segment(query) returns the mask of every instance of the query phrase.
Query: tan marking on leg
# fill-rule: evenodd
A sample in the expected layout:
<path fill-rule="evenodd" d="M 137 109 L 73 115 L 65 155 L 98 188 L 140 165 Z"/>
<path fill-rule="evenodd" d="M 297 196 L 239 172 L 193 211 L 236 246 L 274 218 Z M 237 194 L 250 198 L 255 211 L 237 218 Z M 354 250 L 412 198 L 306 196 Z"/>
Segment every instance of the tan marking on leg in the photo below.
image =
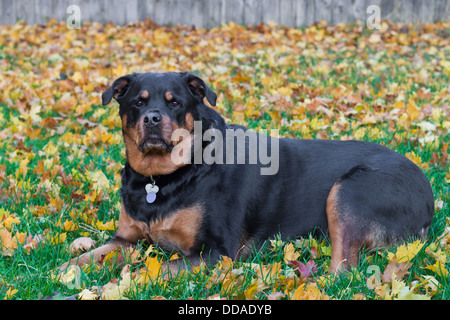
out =
<path fill-rule="evenodd" d="M 130 217 L 126 211 L 122 202 L 121 209 L 119 219 L 119 225 L 115 235 L 120 238 L 134 244 L 141 240 L 149 240 L 149 229 L 148 225 L 144 222 L 136 220 Z"/>
<path fill-rule="evenodd" d="M 332 273 L 336 272 L 344 267 L 343 264 L 345 259 L 344 254 L 343 236 L 343 232 L 341 224 L 339 221 L 338 207 L 337 203 L 338 199 L 338 193 L 340 186 L 337 181 L 332 188 L 327 199 L 326 210 L 330 240 L 331 240 L 332 254 L 329 271 Z"/>
<path fill-rule="evenodd" d="M 160 245 L 167 250 L 175 250 L 180 252 L 184 255 L 190 255 L 192 249 L 195 243 L 199 229 L 200 229 L 203 218 L 204 211 L 202 206 L 198 204 L 187 208 L 178 210 L 166 218 L 151 222 L 149 235 L 152 240 Z"/>

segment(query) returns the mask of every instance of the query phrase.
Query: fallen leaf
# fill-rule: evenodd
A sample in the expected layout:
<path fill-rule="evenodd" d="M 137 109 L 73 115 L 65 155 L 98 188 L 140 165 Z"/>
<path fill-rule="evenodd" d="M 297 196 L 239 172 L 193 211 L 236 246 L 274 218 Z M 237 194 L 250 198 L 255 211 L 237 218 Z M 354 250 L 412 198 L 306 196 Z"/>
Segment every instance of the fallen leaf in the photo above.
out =
<path fill-rule="evenodd" d="M 382 281 L 385 282 L 390 282 L 394 274 L 395 278 L 401 280 L 405 275 L 409 274 L 409 273 L 408 269 L 411 267 L 412 263 L 407 262 L 403 262 L 399 263 L 398 262 L 395 256 L 390 260 L 390 261 L 384 272 L 381 277 Z"/>
<path fill-rule="evenodd" d="M 304 283 L 299 286 L 293 293 L 291 297 L 291 300 L 329 300 L 329 297 L 319 289 L 315 283 Z"/>
<path fill-rule="evenodd" d="M 95 300 L 99 299 L 99 295 L 94 292 L 93 290 L 85 289 L 78 294 L 78 299 L 81 300 Z"/>
<path fill-rule="evenodd" d="M 13 287 L 11 287 L 9 288 L 8 289 L 5 294 L 4 300 L 8 300 L 12 299 L 14 295 L 19 291 Z"/>
<path fill-rule="evenodd" d="M 405 286 L 405 287 L 400 288 L 397 297 L 396 296 L 395 300 L 430 300 L 431 298 L 430 296 L 419 294 L 414 293 L 414 288 L 409 288 Z"/>
<path fill-rule="evenodd" d="M 296 270 L 300 275 L 308 278 L 318 271 L 314 260 L 310 259 L 306 264 L 304 264 L 298 261 L 288 261 L 288 265 L 294 268 L 296 268 Z"/>
<path fill-rule="evenodd" d="M 424 287 L 426 291 L 427 295 L 433 296 L 433 295 L 437 294 L 439 290 L 442 286 L 436 278 L 432 276 L 423 276 L 424 279 L 423 284 Z"/>
<path fill-rule="evenodd" d="M 422 248 L 423 247 L 425 243 L 420 241 L 421 240 L 416 240 L 415 242 L 402 245 L 398 247 L 395 253 L 388 252 L 388 260 L 391 261 L 396 258 L 397 262 L 397 263 L 408 262 L 412 260 Z"/>
<path fill-rule="evenodd" d="M 278 300 L 283 299 L 286 295 L 285 293 L 279 292 L 273 292 L 267 295 L 267 297 L 268 300 Z"/>
<path fill-rule="evenodd" d="M 90 176 L 93 183 L 92 188 L 95 190 L 99 191 L 103 190 L 104 191 L 108 191 L 110 187 L 110 185 L 109 181 L 105 175 L 102 171 L 99 170 L 94 172 Z"/>
<path fill-rule="evenodd" d="M 293 244 L 292 243 L 288 243 L 288 244 L 284 246 L 284 259 L 285 263 L 289 264 L 289 261 L 294 261 L 298 259 L 300 255 L 299 253 L 295 251 L 295 248 Z"/>
<path fill-rule="evenodd" d="M 77 265 L 70 265 L 62 274 L 58 276 L 59 281 L 65 285 L 70 289 L 81 289 L 81 270 L 79 266 Z"/>

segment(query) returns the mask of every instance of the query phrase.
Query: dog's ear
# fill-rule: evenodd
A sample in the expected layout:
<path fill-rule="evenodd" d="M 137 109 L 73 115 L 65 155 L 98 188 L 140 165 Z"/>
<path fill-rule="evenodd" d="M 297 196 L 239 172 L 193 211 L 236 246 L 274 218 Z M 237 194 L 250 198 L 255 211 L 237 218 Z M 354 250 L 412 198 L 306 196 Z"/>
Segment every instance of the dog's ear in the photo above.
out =
<path fill-rule="evenodd" d="M 131 79 L 130 75 L 126 75 L 119 78 L 115 80 L 113 84 L 102 94 L 102 105 L 106 105 L 110 102 L 113 97 L 116 99 L 126 94 L 127 90 L 128 90 Z"/>
<path fill-rule="evenodd" d="M 206 98 L 211 105 L 214 106 L 216 105 L 217 96 L 215 92 L 214 92 L 207 86 L 203 80 L 196 76 L 189 73 L 187 73 L 186 76 L 186 82 L 189 88 L 193 94 L 198 96 L 202 99 L 206 97 Z"/>

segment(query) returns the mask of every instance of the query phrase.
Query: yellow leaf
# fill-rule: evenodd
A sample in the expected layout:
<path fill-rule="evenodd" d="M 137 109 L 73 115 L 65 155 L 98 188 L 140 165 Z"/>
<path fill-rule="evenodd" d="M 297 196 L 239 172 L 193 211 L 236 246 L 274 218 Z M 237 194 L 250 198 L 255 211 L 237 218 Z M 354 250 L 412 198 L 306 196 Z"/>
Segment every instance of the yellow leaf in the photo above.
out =
<path fill-rule="evenodd" d="M 23 245 L 25 241 L 26 235 L 27 235 L 26 233 L 18 232 L 17 232 L 14 237 L 13 239 L 16 244 L 19 245 L 17 244 Z"/>
<path fill-rule="evenodd" d="M 149 278 L 154 278 L 158 276 L 160 274 L 161 270 L 161 264 L 156 257 L 147 257 L 146 262 L 145 261 L 146 270 L 140 275 L 144 277 L 144 282 L 148 282 Z"/>
<path fill-rule="evenodd" d="M 446 73 L 446 74 L 450 76 L 450 61 L 447 61 L 443 60 L 442 62 L 441 60 L 441 65 Z"/>
<path fill-rule="evenodd" d="M 91 179 L 94 183 L 93 184 L 93 189 L 98 191 L 103 190 L 107 191 L 110 187 L 110 185 L 109 181 L 102 171 L 100 169 L 92 174 L 91 175 Z"/>
<path fill-rule="evenodd" d="M 331 245 L 326 246 L 326 245 L 322 246 L 320 248 L 323 255 L 331 257 L 331 254 L 332 250 Z"/>
<path fill-rule="evenodd" d="M 291 300 L 329 300 L 329 297 L 320 290 L 315 283 L 303 283 L 295 290 L 291 298 Z"/>
<path fill-rule="evenodd" d="M 49 239 L 50 244 L 53 245 L 63 243 L 67 240 L 66 239 L 67 234 L 65 233 L 61 233 L 53 236 L 49 236 L 48 241 Z"/>
<path fill-rule="evenodd" d="M 427 163 L 423 163 L 421 157 L 412 151 L 413 152 L 406 153 L 405 156 L 410 160 L 416 164 L 417 166 L 423 170 L 428 170 L 429 168 L 428 164 Z"/>
<path fill-rule="evenodd" d="M 295 261 L 299 258 L 300 254 L 295 251 L 295 248 L 293 244 L 291 243 L 290 243 L 284 246 L 284 259 L 287 264 L 288 262 L 289 261 Z"/>
<path fill-rule="evenodd" d="M 51 142 L 49 142 L 43 149 L 44 152 L 49 156 L 53 156 L 58 152 L 58 148 Z"/>
<path fill-rule="evenodd" d="M 293 93 L 292 89 L 288 87 L 281 87 L 277 89 L 277 91 L 280 95 L 285 96 L 291 96 Z"/>
<path fill-rule="evenodd" d="M 88 289 L 85 289 L 78 294 L 78 299 L 81 300 L 97 300 L 99 297 L 95 292 Z"/>
<path fill-rule="evenodd" d="M 431 298 L 430 296 L 419 294 L 415 294 L 414 291 L 414 286 L 413 288 L 409 288 L 405 286 L 405 287 L 400 288 L 397 298 L 394 299 L 397 300 L 430 300 Z"/>
<path fill-rule="evenodd" d="M 365 124 L 376 124 L 377 122 L 377 120 L 374 115 L 370 114 L 366 114 L 362 120 L 362 123 Z"/>
<path fill-rule="evenodd" d="M 10 287 L 7 291 L 5 295 L 4 300 L 9 300 L 19 291 L 16 289 L 14 289 L 14 287 Z"/>
<path fill-rule="evenodd" d="M 256 282 L 254 282 L 254 283 L 250 285 L 244 293 L 246 300 L 250 300 L 254 299 L 257 292 L 258 287 L 258 283 Z"/>
<path fill-rule="evenodd" d="M 169 260 L 175 260 L 180 258 L 178 254 L 176 253 L 172 255 Z"/>
<path fill-rule="evenodd" d="M 7 230 L 6 229 L 2 229 L 1 231 L 0 229 L 0 248 L 2 251 L 4 255 L 12 255 L 14 251 L 15 250 L 10 251 L 13 246 L 12 237 L 11 233 Z"/>
<path fill-rule="evenodd" d="M 117 229 L 118 225 L 118 221 L 113 219 L 114 220 L 107 221 L 109 222 L 104 223 L 101 221 L 97 221 L 95 225 L 97 229 L 106 231 L 107 230 L 113 231 Z"/>
<path fill-rule="evenodd" d="M 121 289 L 117 284 L 113 283 L 109 282 L 111 283 L 108 283 L 104 286 L 102 288 L 103 290 L 101 296 L 103 301 L 104 300 L 118 300 L 122 298 L 122 294 Z"/>
<path fill-rule="evenodd" d="M 261 81 L 262 85 L 266 88 L 269 87 L 269 86 L 272 82 L 271 78 L 267 77 L 265 77 L 261 79 Z"/>
<path fill-rule="evenodd" d="M 78 72 L 75 72 L 71 78 L 73 79 L 71 80 L 77 83 L 81 81 L 80 80 L 84 79 L 83 78 L 83 77 L 80 72 L 76 71 Z"/>
<path fill-rule="evenodd" d="M 20 178 L 19 177 L 22 173 L 22 177 L 25 177 L 27 174 L 28 168 L 27 166 L 30 160 L 27 158 L 20 161 L 20 163 L 19 168 L 16 173 L 16 178 Z"/>
<path fill-rule="evenodd" d="M 219 269 L 232 269 L 233 267 L 233 260 L 230 258 L 226 256 L 221 256 L 222 260 L 218 263 L 219 267 Z"/>
<path fill-rule="evenodd" d="M 65 285 L 70 289 L 80 289 L 81 287 L 81 270 L 79 266 L 75 265 L 70 265 L 65 271 L 62 275 L 60 275 L 58 279 L 61 283 Z"/>
<path fill-rule="evenodd" d="M 77 224 L 73 221 L 67 220 L 69 221 L 65 221 L 62 227 L 63 231 L 73 231 L 77 229 L 78 229 L 78 228 Z"/>
<path fill-rule="evenodd" d="M 443 262 L 441 263 L 446 263 L 447 261 L 447 254 L 446 252 L 442 250 L 437 248 L 436 245 L 432 244 L 430 246 L 426 248 L 425 252 L 434 258 L 434 259 Z"/>
<path fill-rule="evenodd" d="M 443 277 L 447 277 L 449 274 L 448 270 L 446 269 L 444 264 L 441 261 L 437 260 L 434 265 L 429 265 L 425 268 L 434 272 L 438 275 Z"/>
<path fill-rule="evenodd" d="M 376 44 L 382 41 L 381 36 L 379 33 L 372 33 L 368 40 L 368 42 L 372 44 Z"/>
<path fill-rule="evenodd" d="M 256 273 L 259 279 L 265 283 L 269 283 L 268 284 L 272 283 L 277 280 L 277 275 L 278 275 L 281 269 L 281 262 L 274 262 L 273 264 L 269 265 L 256 265 L 255 270 L 256 268 Z"/>
<path fill-rule="evenodd" d="M 3 221 L 3 218 L 9 216 L 10 213 L 6 209 L 0 208 L 0 221 Z"/>
<path fill-rule="evenodd" d="M 422 248 L 425 244 L 419 240 L 416 240 L 415 242 L 404 245 L 399 246 L 395 254 L 390 252 L 388 254 L 388 260 L 390 261 L 394 259 L 395 256 L 397 260 L 397 263 L 407 262 L 412 260 Z"/>
<path fill-rule="evenodd" d="M 401 292 L 399 291 L 401 290 L 406 287 L 406 286 L 405 282 L 401 281 L 402 280 L 397 280 L 397 279 L 394 272 L 392 275 L 392 288 L 391 293 L 392 295 L 396 295 Z"/>
<path fill-rule="evenodd" d="M 22 246 L 25 241 L 26 233 L 22 233 L 18 232 L 15 236 L 12 236 L 11 232 L 5 229 L 1 229 L 0 232 L 0 251 L 4 255 L 8 256 L 12 256 L 20 243 Z"/>
<path fill-rule="evenodd" d="M 130 289 L 134 283 L 132 280 L 132 275 L 130 271 L 130 265 L 127 265 L 122 269 L 121 274 L 122 280 L 119 281 L 115 278 L 105 285 L 100 287 L 101 297 L 103 300 L 112 300 L 127 299 L 124 297 L 124 293 Z"/>
<path fill-rule="evenodd" d="M 121 255 L 121 251 L 118 250 L 120 249 L 115 249 L 115 250 L 108 252 L 104 257 L 102 264 L 105 265 L 112 265 L 117 262 L 119 258 Z"/>
<path fill-rule="evenodd" d="M 6 227 L 10 232 L 11 230 L 12 224 L 16 224 L 20 223 L 20 219 L 15 215 L 17 214 L 13 214 L 8 216 L 7 217 L 3 222 L 2 225 Z"/>

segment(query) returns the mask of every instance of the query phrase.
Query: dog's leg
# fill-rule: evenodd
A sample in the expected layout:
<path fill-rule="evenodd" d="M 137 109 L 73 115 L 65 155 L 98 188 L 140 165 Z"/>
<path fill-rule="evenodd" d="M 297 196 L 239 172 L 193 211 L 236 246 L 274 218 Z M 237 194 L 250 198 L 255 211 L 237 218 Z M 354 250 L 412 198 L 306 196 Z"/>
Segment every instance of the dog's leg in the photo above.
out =
<path fill-rule="evenodd" d="M 132 219 L 127 213 L 122 203 L 119 219 L 119 224 L 115 234 L 111 241 L 104 245 L 81 255 L 64 264 L 57 269 L 64 270 L 70 265 L 77 265 L 81 266 L 87 264 L 92 260 L 98 262 L 106 254 L 119 247 L 126 247 L 133 246 L 140 240 L 148 240 L 147 234 L 148 230 L 148 226 L 143 222 Z"/>
<path fill-rule="evenodd" d="M 407 177 L 401 175 L 409 174 L 399 170 L 395 175 L 392 172 L 380 169 L 374 169 L 364 166 L 356 166 L 335 183 L 331 190 L 327 199 L 326 212 L 332 249 L 332 255 L 330 267 L 330 272 L 338 272 L 353 266 L 357 266 L 361 249 L 388 248 L 395 244 L 415 238 L 423 239 L 431 222 L 430 213 L 432 201 L 424 198 L 420 185 L 408 184 Z"/>
<path fill-rule="evenodd" d="M 331 190 L 327 200 L 326 212 L 327 216 L 329 233 L 332 249 L 332 254 L 329 272 L 334 273 L 347 269 L 351 260 L 356 265 L 358 261 L 358 252 L 355 254 L 354 250 L 350 251 L 348 237 L 346 234 L 345 225 L 341 218 L 338 203 L 338 192 L 341 185 L 337 182 Z"/>
<path fill-rule="evenodd" d="M 130 242 L 122 240 L 116 237 L 106 244 L 72 259 L 68 262 L 65 263 L 58 268 L 60 271 L 64 270 L 70 265 L 75 265 L 82 266 L 86 264 L 90 263 L 90 261 L 97 262 L 101 260 L 106 254 L 114 250 L 119 247 L 134 246 Z"/>
<path fill-rule="evenodd" d="M 369 248 L 373 248 L 377 246 L 387 246 L 390 244 L 386 235 L 387 233 L 384 227 L 372 220 L 372 221 L 361 218 L 358 214 L 359 210 L 370 211 L 371 208 L 343 200 L 343 194 L 346 192 L 354 192 L 345 189 L 345 181 L 338 180 L 333 186 L 327 199 L 326 213 L 327 215 L 329 235 L 331 240 L 332 254 L 329 273 L 338 273 L 349 269 L 351 265 L 357 267 L 359 260 L 359 254 L 363 247 Z"/>

